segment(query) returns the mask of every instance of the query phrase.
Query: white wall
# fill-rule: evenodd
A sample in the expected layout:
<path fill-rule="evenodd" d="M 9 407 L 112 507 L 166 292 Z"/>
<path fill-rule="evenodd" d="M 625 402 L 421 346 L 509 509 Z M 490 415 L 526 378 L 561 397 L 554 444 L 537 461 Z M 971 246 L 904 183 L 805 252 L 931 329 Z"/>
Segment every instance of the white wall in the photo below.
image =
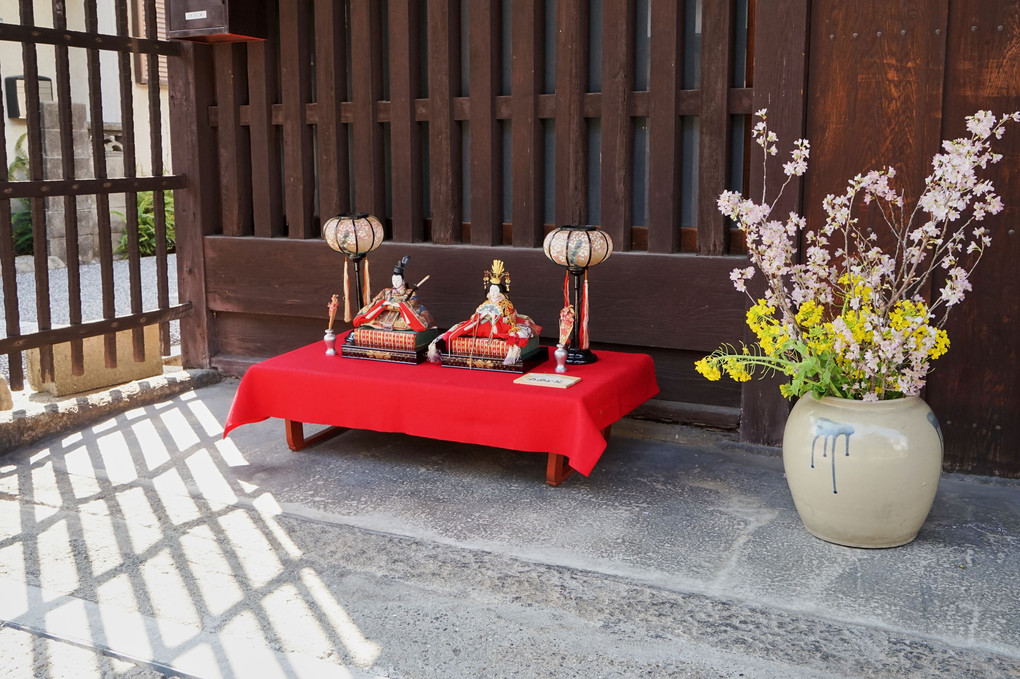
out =
<path fill-rule="evenodd" d="M 134 127 L 138 160 L 136 170 L 140 175 L 151 175 L 150 138 L 150 122 L 148 118 L 148 86 L 134 84 L 133 91 Z M 120 124 L 121 118 L 118 59 L 115 53 L 101 52 L 100 59 L 104 123 Z M 71 74 L 71 100 L 88 106 L 89 98 L 86 51 L 79 48 L 71 48 L 69 54 Z M 0 76 L 23 75 L 21 43 L 0 41 Z M 55 50 L 51 46 L 39 45 L 37 50 L 40 75 L 50 77 L 53 81 L 55 99 L 56 88 Z M 169 99 L 166 86 L 160 86 L 163 141 L 163 160 L 169 174 Z M 16 141 L 28 131 L 25 121 L 4 117 L 9 163 L 13 158 Z M 99 32 L 112 34 L 115 30 L 114 0 L 99 0 Z M 52 3 L 48 0 L 35 0 L 35 22 L 37 26 L 52 27 Z M 68 26 L 70 30 L 85 31 L 83 3 L 68 3 Z M 0 21 L 7 23 L 21 23 L 17 0 L 0 0 Z M 130 61 L 134 69 L 134 58 Z"/>

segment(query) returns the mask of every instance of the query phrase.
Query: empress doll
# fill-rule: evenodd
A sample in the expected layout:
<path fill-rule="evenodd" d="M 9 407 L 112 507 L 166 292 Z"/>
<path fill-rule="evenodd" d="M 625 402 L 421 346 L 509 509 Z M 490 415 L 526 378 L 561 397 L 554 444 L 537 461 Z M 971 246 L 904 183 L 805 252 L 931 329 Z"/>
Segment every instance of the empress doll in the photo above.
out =
<path fill-rule="evenodd" d="M 507 353 L 503 362 L 508 365 L 515 363 L 520 359 L 522 349 L 532 337 L 537 337 L 542 328 L 526 315 L 518 313 L 510 299 L 506 296 L 509 290 L 510 277 L 501 260 L 493 260 L 492 267 L 484 273 L 483 284 L 487 290 L 486 300 L 478 306 L 470 318 L 455 325 L 438 338 L 445 341 L 447 347 L 452 347 L 453 340 L 460 338 L 478 339 L 491 341 L 500 340 L 506 345 Z M 438 359 L 438 352 L 434 342 L 430 349 L 430 357 L 434 360 Z"/>

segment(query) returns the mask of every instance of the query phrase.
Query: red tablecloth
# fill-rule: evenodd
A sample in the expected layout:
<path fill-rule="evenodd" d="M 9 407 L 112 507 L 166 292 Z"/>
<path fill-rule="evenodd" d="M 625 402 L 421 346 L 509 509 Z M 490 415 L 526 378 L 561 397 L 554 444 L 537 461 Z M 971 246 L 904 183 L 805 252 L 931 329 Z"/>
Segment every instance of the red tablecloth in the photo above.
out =
<path fill-rule="evenodd" d="M 601 431 L 658 393 L 652 360 L 648 355 L 598 351 L 598 362 L 582 366 L 568 366 L 568 374 L 582 379 L 567 389 L 514 384 L 519 374 L 448 368 L 430 363 L 415 365 L 326 356 L 324 343 L 318 342 L 251 366 L 241 381 L 226 422 L 224 436 L 237 426 L 274 417 L 306 423 L 411 434 L 430 438 L 534 452 L 565 454 L 573 470 L 589 475 L 607 445 Z M 530 372 L 553 373 L 554 364 L 549 360 Z"/>

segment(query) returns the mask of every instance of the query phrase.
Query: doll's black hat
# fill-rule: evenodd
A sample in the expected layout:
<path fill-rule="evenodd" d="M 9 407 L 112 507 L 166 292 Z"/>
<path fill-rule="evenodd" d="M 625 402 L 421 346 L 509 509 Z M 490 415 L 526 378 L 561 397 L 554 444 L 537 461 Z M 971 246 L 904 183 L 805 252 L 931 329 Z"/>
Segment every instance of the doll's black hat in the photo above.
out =
<path fill-rule="evenodd" d="M 409 262 L 410 257 L 406 255 L 402 257 L 399 263 L 394 266 L 393 272 L 395 275 L 399 275 L 404 278 L 404 272 L 405 268 Z"/>

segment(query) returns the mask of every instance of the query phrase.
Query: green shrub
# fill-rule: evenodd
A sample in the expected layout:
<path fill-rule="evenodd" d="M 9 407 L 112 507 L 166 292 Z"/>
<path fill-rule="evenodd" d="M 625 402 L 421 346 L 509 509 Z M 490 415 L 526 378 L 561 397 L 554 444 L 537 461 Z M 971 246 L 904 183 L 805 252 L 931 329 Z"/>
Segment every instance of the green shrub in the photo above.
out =
<path fill-rule="evenodd" d="M 15 255 L 25 255 L 33 253 L 33 238 L 31 204 L 28 199 L 21 198 L 11 200 L 11 216 Z M 27 133 L 20 136 L 16 143 L 14 158 L 8 168 L 9 181 L 24 181 L 30 179 L 29 168 L 29 161 L 25 146 Z"/>
<path fill-rule="evenodd" d="M 138 239 L 139 252 L 140 256 L 150 256 L 156 254 L 154 191 L 138 192 L 137 197 Z M 163 190 L 164 202 L 167 252 L 173 252 L 176 244 L 174 202 L 172 190 Z M 116 251 L 120 254 L 128 254 L 128 236 L 126 232 L 122 237 Z"/>
<path fill-rule="evenodd" d="M 11 202 L 12 211 L 11 215 L 15 255 L 29 255 L 33 253 L 33 235 L 31 209 L 28 205 L 28 201 L 20 200 L 15 200 Z M 21 204 L 16 209 L 15 204 Z"/>

